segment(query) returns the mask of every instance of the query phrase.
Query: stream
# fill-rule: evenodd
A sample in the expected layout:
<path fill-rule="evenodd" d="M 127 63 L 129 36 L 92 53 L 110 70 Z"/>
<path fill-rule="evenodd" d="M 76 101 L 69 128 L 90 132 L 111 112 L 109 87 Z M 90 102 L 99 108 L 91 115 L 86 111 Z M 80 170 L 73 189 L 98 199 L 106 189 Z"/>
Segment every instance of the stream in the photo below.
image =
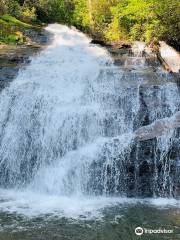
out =
<path fill-rule="evenodd" d="M 92 44 L 88 37 L 75 29 L 57 24 L 51 24 L 45 29 L 54 36 L 50 44 L 40 53 L 30 57 L 27 66 L 20 68 L 14 80 L 0 92 L 0 240 L 120 240 L 142 239 L 135 234 L 135 228 L 140 227 L 144 230 L 143 239 L 162 239 L 175 240 L 180 240 L 180 92 L 179 75 L 174 75 L 163 70 L 153 53 L 149 54 L 145 53 L 145 46 L 137 43 L 129 50 L 108 50 L 100 46 Z M 168 233 L 147 233 L 147 229 L 154 230 L 159 229 L 172 231 Z"/>

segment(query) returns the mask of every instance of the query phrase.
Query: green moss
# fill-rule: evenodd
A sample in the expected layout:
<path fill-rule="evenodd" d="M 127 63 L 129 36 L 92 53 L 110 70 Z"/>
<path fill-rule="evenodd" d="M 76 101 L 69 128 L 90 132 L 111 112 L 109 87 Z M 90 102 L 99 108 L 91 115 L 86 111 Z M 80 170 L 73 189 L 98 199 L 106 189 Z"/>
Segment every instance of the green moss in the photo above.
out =
<path fill-rule="evenodd" d="M 2 20 L 11 26 L 16 26 L 26 28 L 30 28 L 33 27 L 29 24 L 23 22 L 19 20 L 12 16 L 8 15 L 4 15 L 1 17 L 1 21 Z"/>
<path fill-rule="evenodd" d="M 17 19 L 16 18 L 9 15 L 4 15 L 0 17 L 0 44 L 21 44 L 25 42 L 26 40 L 26 38 L 23 33 L 26 29 L 32 28 L 32 26 Z"/>

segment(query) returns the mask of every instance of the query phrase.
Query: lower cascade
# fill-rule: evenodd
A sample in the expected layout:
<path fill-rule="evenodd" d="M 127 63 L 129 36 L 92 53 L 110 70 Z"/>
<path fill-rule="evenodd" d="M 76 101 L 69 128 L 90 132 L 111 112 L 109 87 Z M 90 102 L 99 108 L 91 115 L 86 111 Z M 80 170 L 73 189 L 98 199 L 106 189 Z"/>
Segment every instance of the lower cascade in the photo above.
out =
<path fill-rule="evenodd" d="M 91 44 L 91 40 L 87 36 L 72 28 L 56 24 L 48 25 L 47 29 L 54 36 L 51 44 L 37 56 L 31 58 L 31 63 L 26 67 L 21 69 L 15 80 L 0 93 L 0 185 L 1 189 L 27 190 L 36 193 L 63 196 L 79 195 L 88 196 L 165 197 L 180 197 L 180 93 L 179 84 L 172 74 L 167 73 L 158 66 L 153 66 L 147 57 L 136 47 L 134 51 L 124 54 L 121 58 L 121 66 L 116 66 L 115 61 L 107 50 L 99 46 Z"/>

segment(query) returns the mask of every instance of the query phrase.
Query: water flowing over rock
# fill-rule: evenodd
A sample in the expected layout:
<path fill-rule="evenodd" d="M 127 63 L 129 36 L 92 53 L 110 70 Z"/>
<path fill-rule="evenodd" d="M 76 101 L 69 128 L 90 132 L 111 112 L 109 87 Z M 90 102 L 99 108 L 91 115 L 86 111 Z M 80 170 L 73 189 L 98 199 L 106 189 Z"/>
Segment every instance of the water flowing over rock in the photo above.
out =
<path fill-rule="evenodd" d="M 171 71 L 175 72 L 179 72 L 180 70 L 180 56 L 179 52 L 178 52 L 173 48 L 164 42 L 162 42 L 164 41 L 160 42 L 160 49 L 159 49 L 161 56 L 168 65 Z"/>
<path fill-rule="evenodd" d="M 35 192 L 63 195 L 81 194 L 88 195 L 111 195 L 137 197 L 147 196 L 176 197 L 180 196 L 180 124 L 179 120 L 180 102 L 179 86 L 173 76 L 163 71 L 158 64 L 151 61 L 154 56 L 148 56 L 142 52 L 145 47 L 121 53 L 121 51 L 114 53 L 116 65 L 111 56 L 104 48 L 90 44 L 91 40 L 81 33 L 65 26 L 57 25 L 51 25 L 46 29 L 55 35 L 51 45 L 37 56 L 32 58 L 29 66 L 21 70 L 16 78 L 0 95 L 0 183 L 2 188 L 21 188 L 29 189 Z M 116 64 L 118 58 L 120 63 Z"/>

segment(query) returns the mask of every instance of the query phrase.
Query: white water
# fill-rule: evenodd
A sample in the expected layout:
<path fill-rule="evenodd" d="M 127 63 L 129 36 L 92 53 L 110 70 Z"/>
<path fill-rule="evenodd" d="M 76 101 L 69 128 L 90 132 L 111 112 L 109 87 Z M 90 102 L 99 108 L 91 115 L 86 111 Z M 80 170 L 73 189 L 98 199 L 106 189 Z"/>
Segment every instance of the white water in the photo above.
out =
<path fill-rule="evenodd" d="M 2 208 L 12 204 L 16 211 L 22 211 L 25 205 L 29 204 L 38 211 L 57 208 L 69 210 L 73 215 L 72 203 L 77 211 L 84 208 L 87 209 L 90 203 L 90 210 L 95 207 L 99 206 L 99 200 L 85 201 L 76 198 L 73 200 L 58 196 L 75 194 L 80 195 L 85 191 L 91 176 L 87 177 L 90 166 L 94 161 L 98 161 L 98 155 L 103 155 L 102 151 L 104 144 L 109 144 L 109 151 L 113 151 L 110 146 L 113 139 L 121 131 L 118 120 L 121 116 L 117 114 L 117 120 L 111 128 L 107 138 L 105 132 L 105 128 L 104 121 L 109 119 L 114 111 L 112 103 L 109 100 L 109 95 L 115 96 L 115 86 L 106 79 L 103 78 L 99 80 L 102 66 L 112 65 L 112 61 L 107 52 L 103 49 L 89 44 L 90 40 L 86 36 L 79 32 L 60 25 L 52 25 L 46 29 L 54 34 L 54 39 L 51 45 L 37 57 L 32 59 L 31 63 L 26 69 L 21 71 L 16 79 L 9 88 L 4 90 L 0 97 L 0 109 L 1 113 L 0 124 L 2 136 L 0 153 L 1 161 L 1 165 L 5 163 L 5 172 L 8 172 L 10 185 L 22 188 L 24 179 L 17 179 L 22 173 L 22 165 L 25 169 L 25 173 L 28 180 L 34 173 L 34 178 L 26 188 L 31 190 L 30 194 L 23 195 L 15 190 L 11 191 L 9 197 L 16 200 L 0 204 Z M 118 148 L 119 155 L 132 139 L 127 137 Z M 109 200 L 101 199 L 102 206 L 108 204 Z M 34 159 L 34 163 L 33 170 L 27 169 Z M 104 187 L 104 191 L 106 191 L 106 182 L 102 180 Z M 5 192 L 1 192 L 2 198 L 6 196 Z M 43 194 L 49 194 L 46 198 Z M 24 210 L 28 215 L 28 209 Z M 13 207 L 8 207 L 8 209 L 13 209 Z"/>
<path fill-rule="evenodd" d="M 31 218 L 40 215 L 45 215 L 47 214 L 52 217 L 56 216 L 59 217 L 63 217 L 75 219 L 79 219 L 84 218 L 89 219 L 97 219 L 101 220 L 103 216 L 103 210 L 106 208 L 110 208 L 114 206 L 122 207 L 126 206 L 132 206 L 138 204 L 143 204 L 149 206 L 154 206 L 160 208 L 164 208 L 171 207 L 180 208 L 180 201 L 173 199 L 158 198 L 154 199 L 140 199 L 121 197 L 95 197 L 75 196 L 70 197 L 36 193 L 29 191 L 5 190 L 0 190 L 1 199 L 0 206 L 0 211 L 1 211 L 13 214 L 15 213 Z"/>
<path fill-rule="evenodd" d="M 97 214 L 99 209 L 114 204 L 135 201 L 125 198 L 104 197 L 112 193 L 124 192 L 126 187 L 123 181 L 125 178 L 123 168 L 133 141 L 133 121 L 139 109 L 139 87 L 136 85 L 134 92 L 128 92 L 120 87 L 122 73 L 120 72 L 113 80 L 101 70 L 105 67 L 112 68 L 112 60 L 106 50 L 89 44 L 90 40 L 83 34 L 73 29 L 56 24 L 50 26 L 46 29 L 54 34 L 54 39 L 50 46 L 37 57 L 32 59 L 31 63 L 26 69 L 22 69 L 17 77 L 8 88 L 4 89 L 0 96 L 0 158 L 1 173 L 4 186 L 8 186 L 15 190 L 0 190 L 0 196 L 1 201 L 0 206 L 1 210 L 30 215 L 55 212 L 59 212 L 69 217 L 75 217 L 89 212 Z M 178 201 L 170 202 L 177 205 Z M 103 197 L 94 197 L 101 194 Z"/>
<path fill-rule="evenodd" d="M 107 76 L 100 76 L 102 66 L 112 65 L 112 61 L 107 52 L 103 49 L 89 44 L 89 40 L 86 36 L 79 32 L 68 28 L 64 26 L 52 25 L 46 29 L 54 33 L 54 39 L 51 45 L 43 52 L 37 58 L 33 58 L 31 63 L 26 69 L 21 71 L 16 79 L 9 88 L 4 90 L 0 97 L 0 110 L 2 114 L 0 120 L 0 127 L 2 134 L 0 154 L 1 164 L 5 164 L 5 168 L 9 175 L 9 183 L 13 186 L 22 186 L 22 182 L 28 179 L 40 169 L 40 171 L 35 178 L 33 186 L 37 186 L 38 190 L 63 193 L 81 191 L 85 185 L 83 179 L 88 177 L 84 171 L 88 170 L 90 164 L 97 160 L 97 155 L 103 155 L 102 150 L 104 145 L 120 134 L 130 132 L 132 127 L 124 119 L 126 113 L 121 112 L 117 110 L 116 87 L 113 82 L 109 82 Z M 128 144 L 123 144 L 123 140 L 116 155 L 121 153 Z M 25 174 L 27 179 L 19 180 L 18 176 L 22 175 L 22 168 L 25 169 Z M 132 137 L 127 138 L 124 134 L 120 138 L 124 138 L 130 143 Z M 67 176 L 74 173 L 74 179 Z M 40 179 L 36 181 L 39 175 L 44 175 Z M 136 108 L 134 108 L 132 114 L 136 114 Z M 79 175 L 78 182 L 74 182 L 77 177 Z M 107 125 L 111 121 L 113 125 L 107 126 Z M 114 113 L 116 118 L 114 121 Z"/>

